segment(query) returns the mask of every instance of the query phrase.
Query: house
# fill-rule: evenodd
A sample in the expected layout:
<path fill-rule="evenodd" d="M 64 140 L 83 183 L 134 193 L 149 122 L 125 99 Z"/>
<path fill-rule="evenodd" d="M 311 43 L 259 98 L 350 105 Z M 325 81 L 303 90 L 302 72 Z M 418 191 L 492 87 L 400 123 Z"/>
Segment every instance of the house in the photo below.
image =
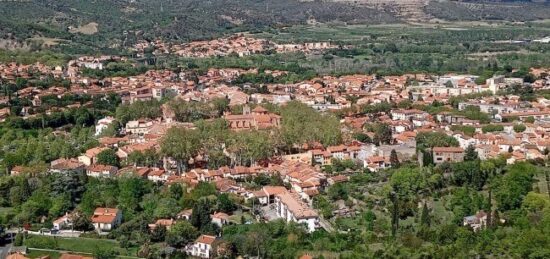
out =
<path fill-rule="evenodd" d="M 211 256 L 212 250 L 212 246 L 216 238 L 215 236 L 205 235 L 201 235 L 196 239 L 194 243 L 186 247 L 186 252 L 190 255 L 195 257 L 206 258 L 210 258 Z"/>
<path fill-rule="evenodd" d="M 93 259 L 93 257 L 79 255 L 73 254 L 64 253 L 58 258 L 61 259 Z"/>
<path fill-rule="evenodd" d="M 113 117 L 109 116 L 106 117 L 99 120 L 98 121 L 95 127 L 95 136 L 98 136 L 113 123 L 115 119 Z"/>
<path fill-rule="evenodd" d="M 154 182 L 163 182 L 167 181 L 168 177 L 165 170 L 161 169 L 154 169 L 150 171 L 147 176 L 147 179 Z"/>
<path fill-rule="evenodd" d="M 103 151 L 109 149 L 106 147 L 95 147 L 97 148 L 92 148 L 87 150 L 84 154 L 78 157 L 78 161 L 82 163 L 87 166 L 89 166 L 95 163 L 96 163 L 97 157 L 97 155 Z"/>
<path fill-rule="evenodd" d="M 152 120 L 134 120 L 126 123 L 125 128 L 125 132 L 128 134 L 134 134 L 143 135 L 149 132 L 149 131 L 153 125 L 154 124 Z"/>
<path fill-rule="evenodd" d="M 337 175 L 332 177 L 331 177 L 327 179 L 328 184 L 331 185 L 335 185 L 333 184 L 348 182 L 349 180 L 349 176 L 343 175 Z"/>
<path fill-rule="evenodd" d="M 177 214 L 176 218 L 179 220 L 181 219 L 182 220 L 187 220 L 187 222 L 190 218 L 192 214 L 193 209 L 186 209 L 182 211 Z"/>
<path fill-rule="evenodd" d="M 220 227 L 220 229 L 224 225 L 228 224 L 229 216 L 228 214 L 222 212 L 218 212 L 211 215 L 211 222 L 216 225 Z"/>
<path fill-rule="evenodd" d="M 271 204 L 275 202 L 275 196 L 282 193 L 287 192 L 286 188 L 282 186 L 264 186 L 261 190 L 252 192 L 249 194 L 247 198 L 257 198 L 259 203 L 262 205 L 267 205 Z"/>
<path fill-rule="evenodd" d="M 463 222 L 463 226 L 468 226 L 470 227 L 476 232 L 481 229 L 486 227 L 487 223 L 487 213 L 486 213 L 482 210 L 478 211 L 475 215 L 464 217 Z"/>
<path fill-rule="evenodd" d="M 243 109 L 243 115 L 234 115 L 228 114 L 223 117 L 228 121 L 230 129 L 236 130 L 257 129 L 265 129 L 275 127 L 279 127 L 281 124 L 281 116 L 271 113 L 263 107 L 259 106 L 250 111 L 250 107 L 246 106 Z"/>
<path fill-rule="evenodd" d="M 464 149 L 463 149 L 459 147 L 435 147 L 432 149 L 433 155 L 433 160 L 435 164 L 440 164 L 446 162 L 462 162 L 464 158 Z"/>
<path fill-rule="evenodd" d="M 104 177 L 109 178 L 115 176 L 118 170 L 117 167 L 108 165 L 93 164 L 93 165 L 88 166 L 86 169 L 86 174 L 91 177 L 99 178 L 100 177 Z"/>
<path fill-rule="evenodd" d="M 58 159 L 51 162 L 49 172 L 52 173 L 68 174 L 71 173 L 79 173 L 84 172 L 85 167 L 84 164 L 75 159 L 66 159 L 60 158 L 62 159 Z"/>
<path fill-rule="evenodd" d="M 419 110 L 415 109 L 411 109 L 409 110 L 392 110 L 391 113 L 392 120 L 400 120 L 411 121 L 414 119 L 421 119 L 425 118 L 428 114 L 429 113 Z"/>
<path fill-rule="evenodd" d="M 377 156 L 372 156 L 367 158 L 364 162 L 364 167 L 369 169 L 370 170 L 375 172 L 381 169 L 383 169 L 391 167 L 391 164 L 389 160 L 389 157 Z"/>
<path fill-rule="evenodd" d="M 96 208 L 92 216 L 91 220 L 93 224 L 95 229 L 99 232 L 110 231 L 122 223 L 122 213 L 119 209 L 113 208 Z"/>
<path fill-rule="evenodd" d="M 306 204 L 302 202 L 298 194 L 296 193 L 285 192 L 277 195 L 275 200 L 277 216 L 281 217 L 287 222 L 295 222 L 300 224 L 304 224 L 308 232 L 312 232 L 316 230 L 319 226 L 319 217 L 317 212 L 312 209 Z"/>
<path fill-rule="evenodd" d="M 158 219 L 155 223 L 151 224 L 148 225 L 149 229 L 152 231 L 156 229 L 157 227 L 162 226 L 166 228 L 166 230 L 170 230 L 171 226 L 175 224 L 176 222 L 175 220 L 171 219 Z"/>
<path fill-rule="evenodd" d="M 66 214 L 53 221 L 53 228 L 57 230 L 60 230 L 72 227 L 73 224 L 72 215 L 68 213 L 66 213 Z"/>

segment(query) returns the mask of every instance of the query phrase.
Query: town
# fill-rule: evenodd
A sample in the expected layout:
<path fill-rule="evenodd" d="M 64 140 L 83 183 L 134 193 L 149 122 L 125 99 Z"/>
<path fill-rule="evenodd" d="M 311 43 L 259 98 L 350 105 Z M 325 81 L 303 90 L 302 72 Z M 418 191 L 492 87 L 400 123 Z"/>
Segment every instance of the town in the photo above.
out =
<path fill-rule="evenodd" d="M 550 150 L 550 67 L 519 67 L 492 65 L 490 75 L 424 72 L 395 75 L 371 73 L 310 74 L 282 69 L 211 65 L 206 69 L 194 64 L 159 67 L 141 64 L 144 58 L 170 56 L 187 59 L 241 58 L 273 54 L 322 55 L 328 51 L 348 51 L 352 46 L 337 45 L 328 41 L 281 43 L 240 33 L 223 38 L 170 44 L 159 39 L 139 41 L 131 47 L 132 55 L 80 55 L 61 65 L 10 62 L 0 63 L 0 171 L 0 221 L 4 240 L 9 240 L 9 258 L 185 258 L 346 258 L 398 256 L 385 247 L 387 240 L 397 239 L 407 251 L 434 244 L 452 246 L 470 239 L 482 244 L 482 234 L 499 235 L 520 224 L 548 229 L 550 177 L 547 169 Z M 530 248 L 518 252 L 511 257 L 532 255 Z M 457 251 L 449 248 L 440 254 L 444 258 Z"/>

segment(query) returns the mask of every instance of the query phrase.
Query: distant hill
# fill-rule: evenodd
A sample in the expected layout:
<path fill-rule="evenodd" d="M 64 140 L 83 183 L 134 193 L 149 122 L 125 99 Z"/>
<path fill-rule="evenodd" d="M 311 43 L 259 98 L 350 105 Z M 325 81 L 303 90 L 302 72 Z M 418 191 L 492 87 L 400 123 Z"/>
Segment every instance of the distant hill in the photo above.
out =
<path fill-rule="evenodd" d="M 550 18 L 550 6 L 547 1 L 453 1 L 407 0 L 398 1 L 382 0 L 335 0 L 313 1 L 281 0 L 91 0 L 85 1 L 63 0 L 22 0 L 18 1 L 0 1 L 0 42 L 5 42 L 0 47 L 9 45 L 13 48 L 19 47 L 38 48 L 42 41 L 28 39 L 47 39 L 51 42 L 64 42 L 64 51 L 73 52 L 107 51 L 108 49 L 130 44 L 139 38 L 153 38 L 160 37 L 182 41 L 210 38 L 237 31 L 252 31 L 299 24 L 328 22 L 374 24 L 408 21 L 427 21 L 434 18 L 449 20 L 500 20 L 523 21 Z"/>

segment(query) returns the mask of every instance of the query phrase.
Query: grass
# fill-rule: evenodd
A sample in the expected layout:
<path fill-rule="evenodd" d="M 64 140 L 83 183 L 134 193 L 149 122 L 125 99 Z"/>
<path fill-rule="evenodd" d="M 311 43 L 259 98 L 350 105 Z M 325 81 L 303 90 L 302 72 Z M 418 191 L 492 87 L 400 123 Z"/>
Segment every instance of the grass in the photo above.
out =
<path fill-rule="evenodd" d="M 46 251 L 41 251 L 29 249 L 29 251 L 27 255 L 27 257 L 32 258 L 39 258 L 44 256 L 48 256 L 52 259 L 56 259 L 60 257 L 61 255 L 62 254 L 58 252 Z"/>
<path fill-rule="evenodd" d="M 3 215 L 11 212 L 12 210 L 13 212 L 13 207 L 0 207 L 0 215 Z"/>
<path fill-rule="evenodd" d="M 31 236 L 25 241 L 25 245 L 31 248 L 35 248 L 50 249 L 68 251 L 93 254 L 95 252 L 99 249 L 106 250 L 112 250 L 118 252 L 119 255 L 135 256 L 137 252 L 136 248 L 125 249 L 120 247 L 118 242 L 114 240 L 104 239 L 80 238 L 67 238 L 44 236 Z"/>
<path fill-rule="evenodd" d="M 536 190 L 538 190 L 538 192 L 543 194 L 547 194 L 549 193 L 547 181 L 546 182 L 546 177 L 544 173 L 542 173 L 535 175 L 535 179 L 533 188 Z"/>

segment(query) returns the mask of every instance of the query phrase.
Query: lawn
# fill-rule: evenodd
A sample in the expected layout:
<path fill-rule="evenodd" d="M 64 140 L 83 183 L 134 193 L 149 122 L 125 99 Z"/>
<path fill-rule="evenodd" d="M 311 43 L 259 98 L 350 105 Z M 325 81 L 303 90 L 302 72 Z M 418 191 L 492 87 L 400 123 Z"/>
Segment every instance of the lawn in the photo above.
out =
<path fill-rule="evenodd" d="M 25 241 L 25 245 L 31 248 L 39 248 L 60 250 L 94 254 L 98 249 L 107 250 L 113 250 L 117 252 L 121 255 L 135 256 L 136 252 L 136 249 L 125 249 L 120 247 L 117 241 L 105 239 L 79 238 L 67 238 L 44 236 L 30 236 Z"/>
<path fill-rule="evenodd" d="M 538 190 L 538 192 L 544 194 L 548 194 L 549 190 L 548 189 L 548 184 L 546 180 L 546 176 L 544 173 L 540 173 L 536 175 L 535 174 L 534 180 L 535 178 L 533 186 L 534 190 Z"/>
<path fill-rule="evenodd" d="M 43 251 L 39 251 L 30 249 L 27 255 L 27 257 L 32 258 L 39 258 L 44 256 L 48 256 L 52 259 L 56 259 L 60 257 L 61 255 L 61 254 L 57 252 Z"/>

